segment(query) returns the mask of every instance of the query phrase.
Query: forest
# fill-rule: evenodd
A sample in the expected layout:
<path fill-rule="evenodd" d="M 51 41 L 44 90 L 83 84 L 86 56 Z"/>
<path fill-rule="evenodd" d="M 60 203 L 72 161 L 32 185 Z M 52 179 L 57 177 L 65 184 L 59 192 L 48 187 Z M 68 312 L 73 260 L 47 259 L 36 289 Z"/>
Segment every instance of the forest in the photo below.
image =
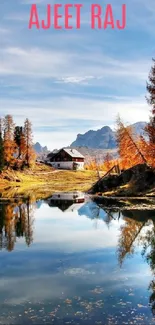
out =
<path fill-rule="evenodd" d="M 22 170 L 25 166 L 30 167 L 34 164 L 36 156 L 33 149 L 33 145 L 32 128 L 31 123 L 28 118 L 24 121 L 24 126 L 16 126 L 11 115 L 7 115 L 2 119 L 0 119 L 0 172 L 5 168 L 6 169 L 10 168 L 16 170 L 20 169 Z"/>

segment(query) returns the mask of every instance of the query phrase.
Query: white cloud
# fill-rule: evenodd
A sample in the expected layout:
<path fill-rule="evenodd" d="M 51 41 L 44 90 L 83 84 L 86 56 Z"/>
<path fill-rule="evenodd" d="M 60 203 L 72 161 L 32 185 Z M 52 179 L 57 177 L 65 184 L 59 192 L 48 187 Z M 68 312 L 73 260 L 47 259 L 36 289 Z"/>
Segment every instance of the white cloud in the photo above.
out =
<path fill-rule="evenodd" d="M 2 50 L 0 56 L 0 74 L 4 76 L 11 76 L 23 78 L 35 79 L 37 83 L 41 79 L 56 83 L 75 84 L 100 86 L 105 84 L 111 86 L 115 80 L 115 87 L 121 87 L 121 83 L 123 82 L 123 86 L 128 84 L 133 85 L 138 82 L 142 86 L 147 78 L 150 65 L 150 60 L 144 60 L 124 61 L 112 58 L 99 52 L 95 52 L 90 55 L 87 52 L 81 56 L 75 52 L 70 53 L 70 52 L 66 50 L 62 52 L 61 50 L 47 50 L 33 47 L 27 49 L 19 47 L 8 47 Z"/>
<path fill-rule="evenodd" d="M 98 119 L 98 125 L 114 125 L 117 114 L 119 113 L 125 122 L 133 123 L 139 121 L 148 121 L 149 110 L 145 98 L 132 98 L 125 100 L 125 98 L 116 101 L 112 100 L 91 98 L 65 97 L 54 98 L 50 98 L 47 100 L 5 100 L 1 100 L 1 105 L 3 112 L 1 108 L 1 114 L 13 114 L 15 117 L 15 122 L 18 124 L 22 124 L 27 115 L 32 122 L 34 128 L 37 128 L 34 134 L 36 140 L 41 142 L 44 145 L 48 144 L 50 149 L 58 148 L 71 143 L 75 138 L 78 133 L 83 133 L 88 131 L 88 127 L 83 126 L 84 122 L 89 119 L 89 124 L 91 129 L 96 128 L 97 122 Z M 47 126 L 51 128 L 50 130 L 46 130 Z M 77 126 L 75 127 L 76 119 L 77 121 Z M 42 130 L 38 129 L 42 126 Z"/>
<path fill-rule="evenodd" d="M 46 145 L 46 141 L 50 146 L 51 138 L 55 141 L 53 147 L 59 147 L 72 141 L 78 132 L 82 133 L 88 130 L 86 123 L 89 119 L 89 127 L 94 129 L 98 125 L 113 125 L 117 112 L 127 121 L 132 123 L 141 120 L 148 120 L 149 111 L 145 99 L 145 84 L 151 64 L 153 37 L 152 38 L 153 24 L 154 0 L 146 1 L 134 0 L 129 1 L 127 8 L 128 12 L 128 23 L 126 31 L 93 31 L 85 25 L 78 31 L 56 31 L 52 29 L 46 32 L 40 31 L 29 31 L 27 25 L 29 9 L 31 0 L 19 0 L 10 7 L 5 3 L 4 12 L 0 13 L 4 23 L 0 28 L 0 34 L 3 41 L 0 54 L 1 96 L 1 104 L 0 111 L 2 115 L 8 113 L 13 114 L 17 123 L 22 123 L 27 116 L 31 119 L 35 128 L 35 138 Z M 86 1 L 82 18 L 83 23 L 87 21 L 90 2 Z M 45 0 L 37 0 L 41 5 L 39 10 L 45 17 Z M 112 0 L 116 15 L 120 14 L 120 6 L 123 0 L 118 4 Z M 51 125 L 51 132 L 42 130 Z M 145 29 L 151 32 L 146 37 Z M 77 119 L 77 127 L 75 128 L 75 119 Z"/>
<path fill-rule="evenodd" d="M 83 84 L 87 84 L 87 81 L 90 80 L 94 79 L 94 78 L 93 76 L 89 76 L 79 77 L 73 76 L 71 77 L 63 77 L 59 79 L 58 78 L 58 82 L 70 83 L 77 84 L 81 83 Z"/>

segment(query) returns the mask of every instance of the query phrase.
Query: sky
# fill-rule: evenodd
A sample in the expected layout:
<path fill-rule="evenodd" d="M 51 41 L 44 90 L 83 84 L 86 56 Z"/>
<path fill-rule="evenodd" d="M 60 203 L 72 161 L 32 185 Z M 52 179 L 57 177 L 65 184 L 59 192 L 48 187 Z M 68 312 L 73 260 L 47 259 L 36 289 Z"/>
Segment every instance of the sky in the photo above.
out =
<path fill-rule="evenodd" d="M 121 9 L 124 2 L 127 7 L 127 24 L 125 30 L 110 29 L 92 30 L 90 24 L 90 8 L 94 0 L 86 0 L 82 2 L 75 0 L 65 1 L 37 0 L 0 0 L 0 116 L 12 114 L 17 125 L 22 125 L 27 116 L 33 123 L 34 142 L 38 141 L 43 145 L 47 145 L 50 150 L 70 145 L 78 133 L 84 133 L 90 129 L 96 130 L 106 125 L 114 127 L 117 114 L 120 114 L 125 123 L 133 123 L 139 121 L 147 121 L 149 117 L 149 108 L 146 101 L 146 82 L 152 63 L 152 59 L 155 55 L 155 0 L 113 0 L 97 2 L 102 5 L 103 19 L 107 2 L 111 4 L 113 9 L 114 19 L 121 19 Z M 36 2 L 40 20 L 46 18 L 46 5 L 57 3 L 83 3 L 83 9 L 81 13 L 81 27 L 78 31 L 75 27 L 75 13 L 73 11 L 72 30 L 56 30 L 52 27 L 48 30 L 28 29 L 31 4 Z"/>

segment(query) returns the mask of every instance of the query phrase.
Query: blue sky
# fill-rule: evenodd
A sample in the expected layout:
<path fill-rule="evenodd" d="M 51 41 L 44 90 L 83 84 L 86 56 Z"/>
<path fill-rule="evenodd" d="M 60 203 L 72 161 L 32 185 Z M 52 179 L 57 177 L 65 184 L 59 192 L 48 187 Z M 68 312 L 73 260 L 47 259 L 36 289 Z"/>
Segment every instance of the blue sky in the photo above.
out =
<path fill-rule="evenodd" d="M 146 90 L 146 82 L 151 65 L 151 60 L 155 53 L 155 0 L 113 0 L 101 2 L 103 10 L 103 18 L 106 3 L 112 3 L 115 20 L 121 18 L 121 5 L 126 2 L 127 8 L 127 26 L 125 30 L 91 30 L 90 25 L 90 7 L 93 0 L 83 0 L 83 8 L 81 16 L 81 30 L 64 30 L 45 30 L 28 29 L 29 16 L 32 0 L 0 0 L 0 77 L 1 81 L 0 92 L 0 115 L 13 114 L 16 124 L 23 124 L 24 118 L 29 117 L 33 124 L 34 134 L 34 141 L 38 141 L 43 145 L 47 145 L 50 149 L 59 148 L 70 144 L 75 138 L 78 133 L 83 133 L 90 129 L 97 129 L 105 125 L 114 126 L 117 113 L 121 115 L 125 122 L 147 121 L 149 114 L 149 108 L 145 100 Z M 39 9 L 40 19 L 45 19 L 46 3 L 54 4 L 54 0 L 34 0 Z M 79 3 L 81 2 L 72 0 L 68 3 Z M 67 3 L 67 0 L 56 3 Z"/>

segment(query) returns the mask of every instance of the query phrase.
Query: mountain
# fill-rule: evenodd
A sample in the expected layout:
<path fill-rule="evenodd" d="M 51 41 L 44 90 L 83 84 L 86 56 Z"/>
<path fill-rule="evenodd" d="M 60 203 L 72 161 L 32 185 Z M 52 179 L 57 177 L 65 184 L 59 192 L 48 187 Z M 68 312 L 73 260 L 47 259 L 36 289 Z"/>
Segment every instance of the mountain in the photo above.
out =
<path fill-rule="evenodd" d="M 134 134 L 139 135 L 143 135 L 145 138 L 146 136 L 144 129 L 146 127 L 147 123 L 145 122 L 137 122 L 131 125 L 133 129 Z"/>
<path fill-rule="evenodd" d="M 39 142 L 36 142 L 33 146 L 34 149 L 37 154 L 47 153 L 46 154 L 49 152 L 47 146 L 42 147 Z"/>
<path fill-rule="evenodd" d="M 92 162 L 94 159 L 97 163 L 102 164 L 107 154 L 108 153 L 112 159 L 117 159 L 118 157 L 118 150 L 117 148 L 111 149 L 100 149 L 96 148 L 80 147 L 71 147 L 73 148 L 80 152 L 85 158 L 85 164 L 89 164 L 91 160 Z"/>
<path fill-rule="evenodd" d="M 100 129 L 96 131 L 92 130 L 87 131 L 85 134 L 78 134 L 76 140 L 69 146 L 74 147 L 85 147 L 97 149 L 114 149 L 117 147 L 116 142 L 115 133 L 109 126 L 105 126 Z M 143 130 L 146 125 L 146 122 L 138 122 L 131 125 L 136 136 L 137 135 L 143 135 L 144 133 L 144 131 Z"/>
<path fill-rule="evenodd" d="M 96 131 L 92 130 L 90 130 L 84 134 L 79 134 L 78 133 L 77 138 L 71 145 L 72 147 L 75 146 L 86 146 L 90 148 L 107 149 L 112 148 L 110 149 L 116 148 L 115 134 L 109 126 L 105 126 L 100 129 Z"/>

